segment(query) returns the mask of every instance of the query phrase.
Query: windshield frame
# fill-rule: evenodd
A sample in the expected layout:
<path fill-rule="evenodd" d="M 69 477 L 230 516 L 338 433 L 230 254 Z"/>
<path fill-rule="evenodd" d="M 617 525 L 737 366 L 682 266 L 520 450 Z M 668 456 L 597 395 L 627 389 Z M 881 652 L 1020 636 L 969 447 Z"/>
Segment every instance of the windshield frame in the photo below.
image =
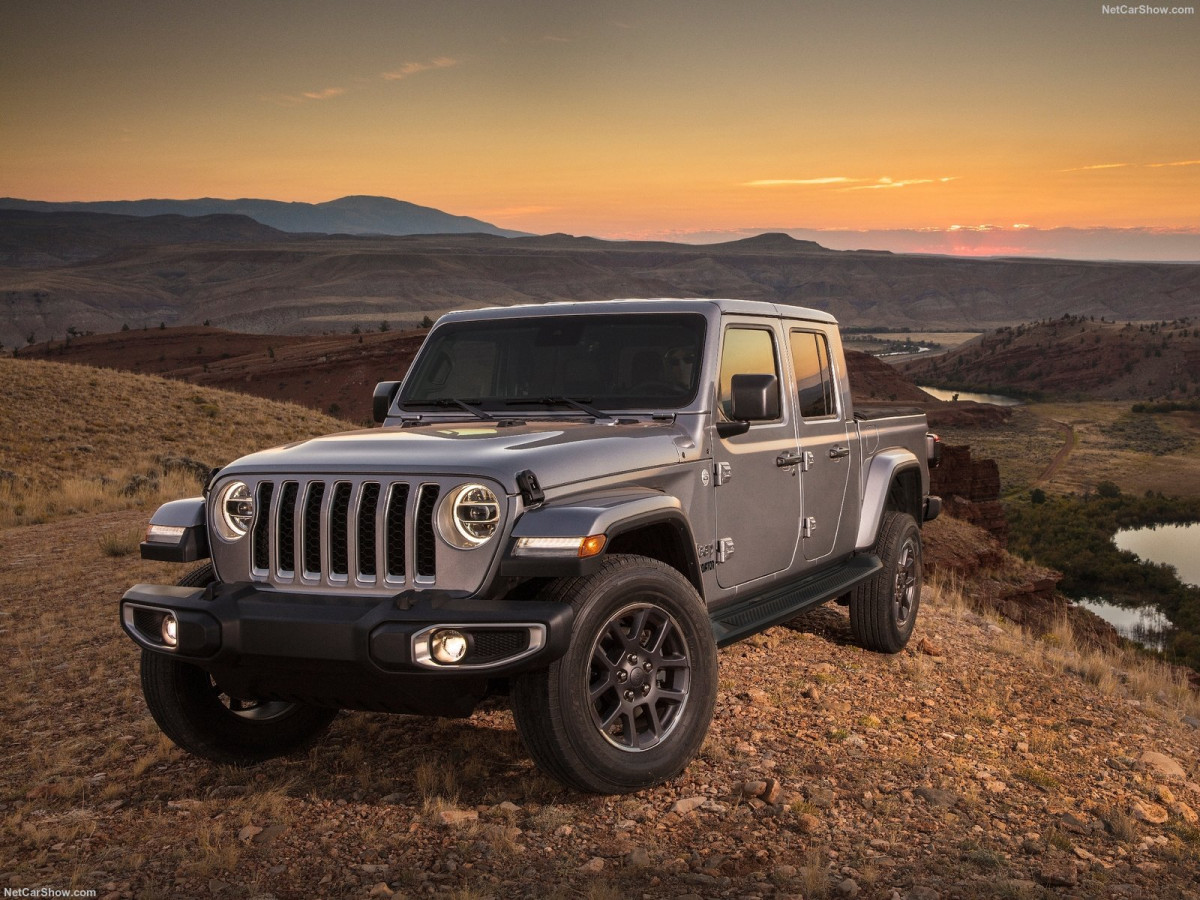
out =
<path fill-rule="evenodd" d="M 444 396 L 416 400 L 412 395 L 417 377 L 425 377 L 432 358 L 443 346 L 438 339 L 447 337 L 446 331 L 463 332 L 492 329 L 526 329 L 544 322 L 548 326 L 555 320 L 621 320 L 626 324 L 635 319 L 655 320 L 662 325 L 680 324 L 694 330 L 695 345 L 693 352 L 691 380 L 686 393 L 664 402 L 665 397 L 653 397 L 644 402 L 632 402 L 629 395 L 602 396 L 598 391 L 573 391 L 560 384 L 548 391 L 534 390 L 523 396 L 454 396 L 452 401 L 469 403 L 501 418 L 546 418 L 578 417 L 583 413 L 571 401 L 593 406 L 605 414 L 659 415 L 698 411 L 707 401 L 703 386 L 708 375 L 707 343 L 712 332 L 711 316 L 697 309 L 593 310 L 557 311 L 521 316 L 501 315 L 493 318 L 472 317 L 440 322 L 430 333 L 410 367 L 394 400 L 391 414 L 402 418 L 461 416 L 461 412 L 447 408 Z M 547 402 L 539 409 L 539 402 L 544 396 Z"/>

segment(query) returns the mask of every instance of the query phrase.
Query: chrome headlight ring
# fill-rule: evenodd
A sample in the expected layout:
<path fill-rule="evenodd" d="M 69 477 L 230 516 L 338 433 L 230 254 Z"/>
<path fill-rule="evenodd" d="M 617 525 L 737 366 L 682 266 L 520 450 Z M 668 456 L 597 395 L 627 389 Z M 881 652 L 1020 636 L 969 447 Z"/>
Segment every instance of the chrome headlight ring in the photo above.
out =
<path fill-rule="evenodd" d="M 225 541 L 237 541 L 248 533 L 254 517 L 254 497 L 249 487 L 243 482 L 234 480 L 222 486 L 217 495 L 214 518 L 217 532 Z"/>
<path fill-rule="evenodd" d="M 447 494 L 440 507 L 438 518 L 438 527 L 440 535 L 448 544 L 459 549 L 474 549 L 487 543 L 499 532 L 500 504 L 498 497 L 490 488 L 478 483 L 468 483 L 455 488 Z"/>

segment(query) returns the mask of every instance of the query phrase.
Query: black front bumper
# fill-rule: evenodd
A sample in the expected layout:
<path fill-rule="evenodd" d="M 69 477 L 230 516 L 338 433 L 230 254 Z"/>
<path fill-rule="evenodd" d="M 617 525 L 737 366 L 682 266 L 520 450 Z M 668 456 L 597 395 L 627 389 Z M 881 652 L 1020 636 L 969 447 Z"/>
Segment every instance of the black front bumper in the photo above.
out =
<path fill-rule="evenodd" d="M 295 700 L 327 706 L 442 715 L 468 715 L 493 679 L 542 668 L 567 652 L 574 612 L 567 603 L 479 600 L 437 591 L 407 592 L 388 598 L 314 595 L 263 590 L 254 585 L 215 583 L 205 588 L 139 584 L 128 590 L 120 602 L 121 627 L 143 649 L 180 658 L 207 670 L 226 693 L 242 698 Z M 467 634 L 470 650 L 459 664 L 439 664 L 430 657 L 428 635 L 440 625 Z M 161 635 L 163 619 L 169 614 L 178 622 L 176 647 L 169 647 Z"/>

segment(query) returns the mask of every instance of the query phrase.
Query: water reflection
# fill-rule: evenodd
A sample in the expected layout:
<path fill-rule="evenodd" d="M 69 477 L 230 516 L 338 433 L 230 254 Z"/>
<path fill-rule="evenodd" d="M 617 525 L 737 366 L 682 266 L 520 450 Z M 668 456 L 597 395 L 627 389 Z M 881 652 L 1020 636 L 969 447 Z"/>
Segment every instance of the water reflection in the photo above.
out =
<path fill-rule="evenodd" d="M 965 402 L 970 401 L 1000 406 L 1018 406 L 1023 404 L 1022 400 L 1001 395 L 948 390 L 924 386 L 917 386 L 922 390 L 938 400 L 947 401 L 959 400 Z"/>
<path fill-rule="evenodd" d="M 1144 561 L 1175 566 L 1180 581 L 1194 585 L 1200 585 L 1200 556 L 1197 552 L 1200 547 L 1200 522 L 1184 525 L 1172 524 L 1119 531 L 1113 539 L 1119 549 L 1135 553 Z"/>
<path fill-rule="evenodd" d="M 1154 650 L 1164 650 L 1168 645 L 1173 633 L 1173 625 L 1167 616 L 1160 610 L 1154 607 L 1125 608 L 1102 600 L 1088 598 L 1078 601 L 1078 605 L 1092 612 L 1112 625 L 1122 637 Z"/>

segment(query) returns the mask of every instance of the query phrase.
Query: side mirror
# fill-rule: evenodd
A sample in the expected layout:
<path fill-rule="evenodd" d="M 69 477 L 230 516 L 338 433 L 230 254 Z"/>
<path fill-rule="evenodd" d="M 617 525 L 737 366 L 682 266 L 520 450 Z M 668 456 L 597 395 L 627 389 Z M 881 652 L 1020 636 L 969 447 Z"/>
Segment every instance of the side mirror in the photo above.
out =
<path fill-rule="evenodd" d="M 396 381 L 379 382 L 375 388 L 373 396 L 373 418 L 376 423 L 382 423 L 386 418 L 402 382 Z"/>
<path fill-rule="evenodd" d="M 777 419 L 780 414 L 780 403 L 778 379 L 774 374 L 739 374 L 731 377 L 731 418 L 737 421 L 767 421 Z"/>

